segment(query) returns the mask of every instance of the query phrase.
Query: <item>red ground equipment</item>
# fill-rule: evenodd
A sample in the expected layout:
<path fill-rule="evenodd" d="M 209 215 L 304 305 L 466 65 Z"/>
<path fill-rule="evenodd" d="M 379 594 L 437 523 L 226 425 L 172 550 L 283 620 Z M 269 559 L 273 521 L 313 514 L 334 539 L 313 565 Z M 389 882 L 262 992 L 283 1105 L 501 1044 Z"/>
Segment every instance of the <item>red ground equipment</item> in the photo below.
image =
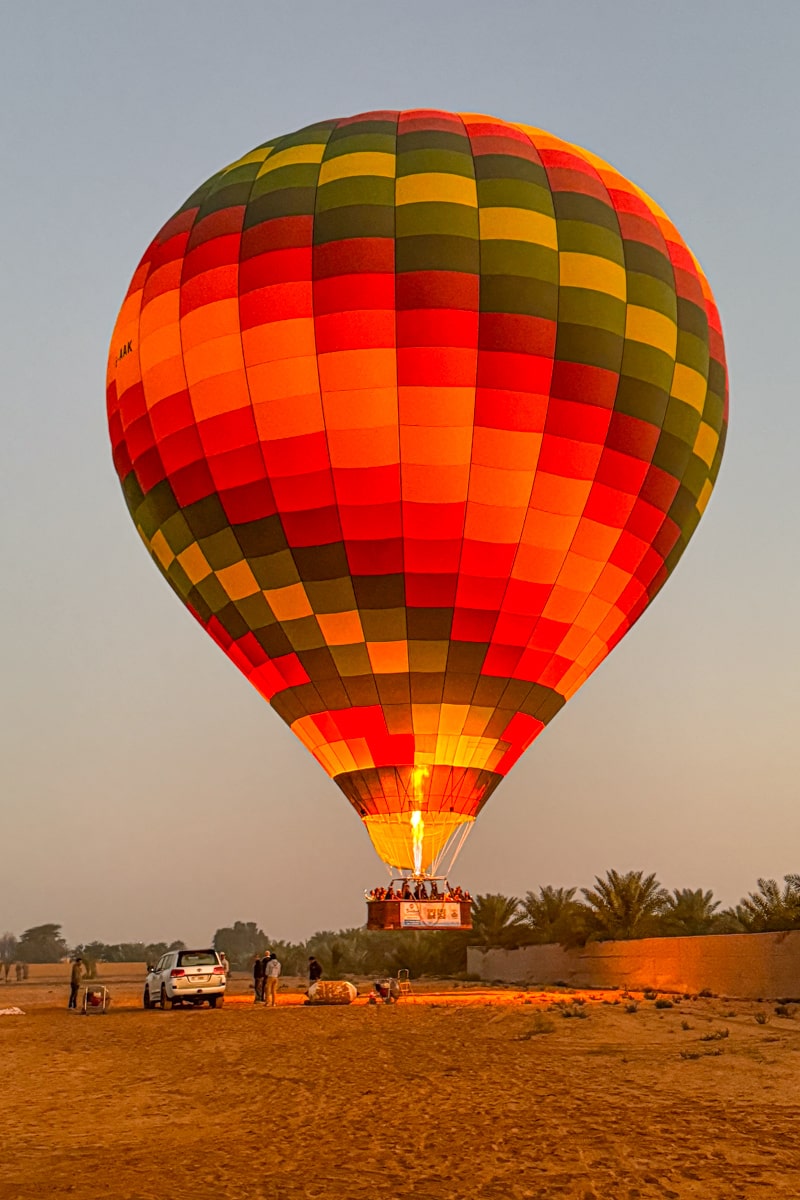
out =
<path fill-rule="evenodd" d="M 86 1015 L 97 1013 L 101 1014 L 106 1012 L 110 1002 L 108 991 L 105 986 L 93 984 L 85 987 L 81 1009 L 82 1013 Z"/>

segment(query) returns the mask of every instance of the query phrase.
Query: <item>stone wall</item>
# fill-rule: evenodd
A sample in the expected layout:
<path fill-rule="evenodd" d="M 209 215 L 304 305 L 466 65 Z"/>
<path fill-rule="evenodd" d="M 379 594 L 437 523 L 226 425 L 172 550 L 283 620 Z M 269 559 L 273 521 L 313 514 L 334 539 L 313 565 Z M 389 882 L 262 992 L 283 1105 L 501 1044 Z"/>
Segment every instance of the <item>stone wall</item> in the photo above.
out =
<path fill-rule="evenodd" d="M 557 945 L 533 946 L 512 950 L 468 948 L 468 971 L 487 981 L 536 984 L 564 983 L 576 987 L 622 987 L 696 993 L 704 989 L 726 996 L 746 998 L 800 998 L 800 930 L 774 933 L 643 939 L 639 941 L 595 943 L 580 949 L 566 950 Z"/>

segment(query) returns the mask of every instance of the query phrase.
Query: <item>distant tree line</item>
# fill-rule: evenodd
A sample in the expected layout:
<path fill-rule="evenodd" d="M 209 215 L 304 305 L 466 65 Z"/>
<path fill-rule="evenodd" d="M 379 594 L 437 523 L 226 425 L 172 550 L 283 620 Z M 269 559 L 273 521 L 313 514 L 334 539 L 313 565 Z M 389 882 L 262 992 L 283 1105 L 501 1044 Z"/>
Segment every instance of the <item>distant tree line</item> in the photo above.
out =
<path fill-rule="evenodd" d="M 6 981 L 15 963 L 27 966 L 31 964 L 56 963 L 77 954 L 81 956 L 91 977 L 98 962 L 154 962 L 169 950 L 186 948 L 182 941 L 150 943 L 140 942 L 109 944 L 98 941 L 70 946 L 63 937 L 61 924 L 49 923 L 27 929 L 18 937 L 8 932 L 0 936 L 0 968 Z"/>
<path fill-rule="evenodd" d="M 317 932 L 305 942 L 293 943 L 270 937 L 254 922 L 239 921 L 214 933 L 213 946 L 225 952 L 234 970 L 250 970 L 254 958 L 269 947 L 281 960 L 284 975 L 306 975 L 308 955 L 316 956 L 328 978 L 346 975 L 379 976 L 408 967 L 413 977 L 464 975 L 467 946 L 514 948 L 529 945 L 557 943 L 570 949 L 591 942 L 642 938 L 761 932 L 800 929 L 800 874 L 785 875 L 782 885 L 772 879 L 759 879 L 757 888 L 733 907 L 721 911 L 710 890 L 682 888 L 668 892 L 651 873 L 609 871 L 589 888 L 565 888 L 544 885 L 520 898 L 494 894 L 477 895 L 472 904 L 472 930 L 448 932 L 414 931 L 384 932 L 357 928 Z M 44 924 L 24 931 L 19 937 L 7 932 L 0 937 L 0 967 L 7 981 L 13 964 L 53 963 L 80 952 L 92 974 L 96 962 L 155 961 L 169 950 L 186 948 L 183 942 L 84 943 L 69 948 L 58 924 Z"/>

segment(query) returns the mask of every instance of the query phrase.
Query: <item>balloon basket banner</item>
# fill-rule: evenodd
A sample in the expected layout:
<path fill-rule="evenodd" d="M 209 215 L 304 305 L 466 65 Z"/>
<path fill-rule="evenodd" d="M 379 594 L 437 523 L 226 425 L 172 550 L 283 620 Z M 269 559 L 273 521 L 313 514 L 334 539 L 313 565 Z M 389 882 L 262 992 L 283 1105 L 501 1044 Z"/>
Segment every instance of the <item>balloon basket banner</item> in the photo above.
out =
<path fill-rule="evenodd" d="M 391 930 L 418 929 L 450 931 L 472 929 L 470 901 L 409 901 L 385 900 L 367 902 L 367 930 Z"/>

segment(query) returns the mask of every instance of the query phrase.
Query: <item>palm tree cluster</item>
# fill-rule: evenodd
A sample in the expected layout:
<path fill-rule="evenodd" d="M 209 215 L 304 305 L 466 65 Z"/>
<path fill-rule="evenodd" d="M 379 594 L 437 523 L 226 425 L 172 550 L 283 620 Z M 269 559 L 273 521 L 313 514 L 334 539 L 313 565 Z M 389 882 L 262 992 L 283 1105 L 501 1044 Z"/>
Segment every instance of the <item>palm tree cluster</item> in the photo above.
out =
<path fill-rule="evenodd" d="M 749 893 L 738 905 L 722 911 L 710 890 L 683 888 L 670 892 L 661 886 L 655 875 L 637 871 L 622 873 L 612 869 L 603 877 L 596 877 L 592 888 L 580 888 L 582 899 L 576 898 L 577 888 L 558 888 L 547 885 L 526 893 L 524 899 L 494 895 L 478 895 L 473 904 L 473 944 L 510 948 L 534 944 L 559 943 L 567 947 L 583 945 L 590 941 L 625 940 L 639 938 L 758 932 L 800 929 L 800 874 L 786 875 L 783 888 L 772 879 L 759 879 L 757 891 Z"/>

